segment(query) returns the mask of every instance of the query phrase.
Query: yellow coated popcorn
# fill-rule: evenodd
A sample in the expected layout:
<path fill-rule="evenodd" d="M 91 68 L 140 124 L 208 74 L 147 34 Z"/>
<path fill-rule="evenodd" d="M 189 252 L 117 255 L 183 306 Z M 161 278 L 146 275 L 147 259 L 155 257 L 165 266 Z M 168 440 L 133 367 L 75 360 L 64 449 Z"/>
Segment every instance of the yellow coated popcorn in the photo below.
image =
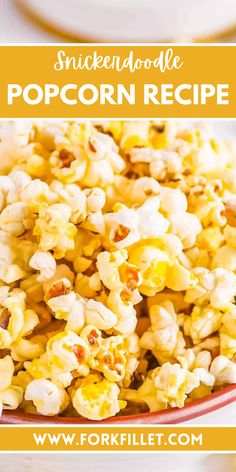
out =
<path fill-rule="evenodd" d="M 141 293 L 148 296 L 152 296 L 164 289 L 166 283 L 168 270 L 170 267 L 170 259 L 168 253 L 161 249 L 153 243 L 147 244 L 148 243 L 142 245 L 134 246 L 130 251 L 130 255 L 129 260 L 132 264 L 136 265 L 140 271 L 142 278 L 142 283 L 140 287 Z"/>
<path fill-rule="evenodd" d="M 74 238 L 76 234 L 76 227 L 69 221 L 71 216 L 71 211 L 70 207 L 64 204 L 55 204 L 48 207 L 42 207 L 39 212 L 39 218 L 36 220 L 33 234 L 39 238 L 39 248 L 43 251 L 54 250 L 55 258 L 60 259 L 65 255 L 66 251 L 74 248 Z"/>
<path fill-rule="evenodd" d="M 230 307 L 235 293 L 236 283 L 236 276 L 234 273 L 222 268 L 218 268 L 211 271 L 207 269 L 203 268 L 197 268 L 192 271 L 198 279 L 198 281 L 193 288 L 189 288 L 186 292 L 185 301 L 189 303 L 194 303 L 197 305 L 202 305 L 209 302 L 213 308 L 220 309 L 224 310 Z"/>
<path fill-rule="evenodd" d="M 233 146 L 215 136 L 213 132 L 201 124 L 158 120 L 148 121 L 100 121 L 83 123 L 79 121 L 42 121 L 0 122 L 0 410 L 16 409 L 37 415 L 82 417 L 95 421 L 139 411 L 156 411 L 174 407 L 182 408 L 186 404 L 236 382 L 236 163 Z"/>
<path fill-rule="evenodd" d="M 200 381 L 197 374 L 189 371 L 186 366 L 182 366 L 178 363 L 172 364 L 166 362 L 160 367 L 154 369 L 144 382 L 137 392 L 133 399 L 135 401 L 142 401 L 148 404 L 150 411 L 161 410 L 170 407 L 183 407 L 188 394 L 200 385 Z M 131 397 L 128 391 L 128 397 Z M 123 397 L 126 398 L 125 394 Z"/>
<path fill-rule="evenodd" d="M 201 307 L 195 306 L 192 311 L 190 317 L 186 319 L 186 323 L 187 331 L 190 335 L 194 343 L 198 343 L 202 339 L 208 337 L 212 334 L 220 329 L 223 315 L 221 311 L 214 309 L 209 305 L 206 307 Z"/>
<path fill-rule="evenodd" d="M 11 348 L 14 342 L 23 337 L 30 334 L 37 325 L 39 321 L 37 314 L 33 310 L 26 308 L 26 294 L 20 289 L 14 289 L 8 292 L 5 297 L 2 301 L 2 307 L 0 307 L 0 343 L 1 349 L 7 348 Z"/>
<path fill-rule="evenodd" d="M 85 385 L 81 387 L 76 390 L 73 396 L 73 405 L 76 410 L 80 415 L 84 416 L 89 419 L 94 420 L 100 420 L 116 415 L 120 410 L 126 406 L 126 402 L 122 401 L 118 399 L 119 393 L 119 387 L 115 383 L 105 380 L 101 382 L 92 384 Z"/>
<path fill-rule="evenodd" d="M 74 333 L 69 331 L 63 331 L 51 337 L 47 343 L 46 350 L 40 357 L 36 358 L 31 362 L 25 362 L 25 368 L 33 378 L 50 378 L 57 374 L 69 372 L 76 370 L 82 375 L 89 373 L 89 368 L 87 364 L 89 353 L 89 349 L 83 339 Z"/>
<path fill-rule="evenodd" d="M 13 410 L 17 408 L 21 402 L 23 398 L 23 389 L 19 386 L 13 385 L 14 364 L 10 356 L 6 356 L 0 360 L 0 411 L 2 412 L 3 409 Z"/>
<path fill-rule="evenodd" d="M 17 202 L 9 205 L 2 210 L 0 217 L 0 225 L 2 230 L 14 236 L 19 236 L 27 230 L 31 229 L 34 225 L 33 216 L 30 211 L 28 205 L 22 202 Z"/>
<path fill-rule="evenodd" d="M 15 282 L 20 280 L 29 274 L 31 270 L 29 266 L 29 261 L 33 254 L 37 246 L 33 242 L 12 236 L 8 233 L 3 231 L 0 228 L 0 280 L 8 284 Z"/>
<path fill-rule="evenodd" d="M 234 304 L 230 309 L 223 314 L 222 320 L 222 324 L 220 330 L 220 353 L 228 358 L 232 360 L 235 358 L 236 352 L 236 310 Z"/>

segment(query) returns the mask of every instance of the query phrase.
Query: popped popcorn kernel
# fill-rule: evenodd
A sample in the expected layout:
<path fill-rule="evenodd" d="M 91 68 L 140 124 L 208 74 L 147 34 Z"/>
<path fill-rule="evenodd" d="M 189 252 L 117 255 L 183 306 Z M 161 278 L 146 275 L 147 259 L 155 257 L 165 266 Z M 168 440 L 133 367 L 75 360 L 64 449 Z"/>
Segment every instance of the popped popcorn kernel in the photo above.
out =
<path fill-rule="evenodd" d="M 39 380 L 34 380 L 27 385 L 25 393 L 25 400 L 32 401 L 38 413 L 48 416 L 52 416 L 57 415 L 65 409 L 68 403 L 68 401 L 66 393 L 63 389 L 59 389 L 54 383 L 48 380 L 42 379 L 37 379 Z"/>
<path fill-rule="evenodd" d="M 114 416 L 120 411 L 120 409 L 125 407 L 126 402 L 118 400 L 119 392 L 119 388 L 115 383 L 104 380 L 102 382 L 91 384 L 86 385 L 81 387 L 76 390 L 73 396 L 73 405 L 77 412 L 81 415 L 91 420 L 100 420 Z"/>

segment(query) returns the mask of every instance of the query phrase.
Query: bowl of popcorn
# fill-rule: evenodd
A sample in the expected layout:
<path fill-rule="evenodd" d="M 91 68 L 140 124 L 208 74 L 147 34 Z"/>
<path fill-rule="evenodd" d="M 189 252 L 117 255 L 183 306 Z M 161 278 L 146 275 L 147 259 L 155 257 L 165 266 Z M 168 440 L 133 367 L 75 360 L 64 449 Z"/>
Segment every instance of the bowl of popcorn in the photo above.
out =
<path fill-rule="evenodd" d="M 140 423 L 174 423 L 198 416 L 234 401 L 236 397 L 236 157 L 233 143 L 217 138 L 213 131 L 198 123 L 178 121 L 107 121 L 103 122 L 53 121 L 20 121 L 0 123 L 0 405 L 2 423 L 78 423 L 95 422 Z"/>

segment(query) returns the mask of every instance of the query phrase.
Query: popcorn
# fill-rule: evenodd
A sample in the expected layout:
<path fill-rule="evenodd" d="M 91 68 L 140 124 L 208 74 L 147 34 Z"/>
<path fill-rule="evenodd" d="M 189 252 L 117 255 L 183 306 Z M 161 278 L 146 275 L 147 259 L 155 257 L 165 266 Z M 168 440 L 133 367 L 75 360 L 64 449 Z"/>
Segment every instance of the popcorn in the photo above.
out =
<path fill-rule="evenodd" d="M 152 296 L 164 289 L 165 285 L 166 285 L 167 273 L 170 266 L 170 259 L 168 255 L 165 251 L 158 248 L 157 245 L 153 243 L 140 245 L 131 248 L 130 253 L 129 262 L 139 268 L 142 279 L 142 283 L 139 288 L 140 292 L 145 295 Z"/>
<path fill-rule="evenodd" d="M 127 299 L 137 290 L 142 281 L 141 275 L 139 270 L 137 266 L 127 263 L 128 253 L 126 250 L 122 250 L 109 253 L 108 251 L 101 252 L 97 258 L 97 263 L 98 273 L 101 280 L 106 287 L 112 291 L 115 290 L 120 290 L 125 294 Z"/>
<path fill-rule="evenodd" d="M 223 232 L 225 240 L 226 241 L 228 246 L 232 248 L 236 249 L 236 244 L 235 240 L 236 234 L 236 228 L 228 225 L 226 225 Z"/>
<path fill-rule="evenodd" d="M 32 257 L 29 262 L 30 267 L 31 267 L 36 270 L 40 270 L 40 275 L 38 277 L 38 281 L 41 282 L 50 279 L 55 275 L 56 269 L 56 262 L 54 258 L 50 252 L 46 252 L 38 250 Z"/>
<path fill-rule="evenodd" d="M 53 376 L 52 377 L 52 382 L 60 389 L 64 389 L 70 386 L 73 380 L 73 377 L 71 373 L 69 372 L 65 373 L 62 373 L 56 374 Z M 69 404 L 69 400 L 68 398 L 67 404 Z M 66 398 L 65 394 L 64 397 Z"/>
<path fill-rule="evenodd" d="M 102 343 L 102 335 L 101 331 L 94 326 L 92 325 L 88 325 L 83 328 L 83 329 L 80 334 L 80 336 L 85 342 L 89 348 L 89 363 L 90 361 L 93 363 L 96 356 L 100 350 Z"/>
<path fill-rule="evenodd" d="M 129 246 L 142 239 L 157 238 L 164 234 L 167 230 L 169 225 L 168 221 L 158 210 L 160 202 L 158 197 L 149 197 L 135 212 L 135 210 L 124 207 L 126 206 L 117 207 L 117 211 L 105 214 L 105 232 L 108 233 L 108 242 L 111 246 L 115 246 L 121 249 Z"/>
<path fill-rule="evenodd" d="M 69 126 L 69 122 L 63 122 L 58 120 L 56 121 L 45 122 L 43 121 L 38 121 L 34 123 L 37 142 L 38 142 L 45 148 L 43 149 L 52 150 L 58 145 L 63 143 L 67 141 L 67 136 L 71 131 Z"/>
<path fill-rule="evenodd" d="M 220 338 L 220 353 L 230 359 L 234 359 L 235 358 L 236 350 L 236 341 L 235 336 L 232 336 L 224 333 L 223 330 L 224 329 L 221 329 Z"/>
<path fill-rule="evenodd" d="M 178 214 L 185 213 L 187 210 L 188 202 L 186 197 L 184 193 L 178 189 L 173 189 L 166 187 L 162 187 L 160 191 L 160 201 L 161 209 L 169 215 L 177 213 Z"/>
<path fill-rule="evenodd" d="M 22 158 L 22 151 L 27 145 L 29 141 L 30 134 L 32 126 L 32 123 L 24 121 L 20 121 L 16 121 L 6 122 L 1 122 L 0 129 L 0 169 L 1 173 L 9 172 L 17 163 L 18 159 Z"/>
<path fill-rule="evenodd" d="M 100 185 L 105 186 L 113 184 L 115 178 L 111 163 L 108 160 L 104 159 L 102 160 L 91 160 L 88 164 L 88 166 L 85 174 L 81 182 L 84 186 L 93 188 L 92 187 Z"/>
<path fill-rule="evenodd" d="M 88 300 L 88 301 L 85 306 L 85 319 L 87 324 L 90 324 L 101 330 L 108 330 L 112 328 L 116 325 L 117 321 L 117 318 L 115 314 L 100 302 L 93 300 Z"/>
<path fill-rule="evenodd" d="M 25 392 L 25 400 L 32 401 L 36 408 L 37 412 L 43 415 L 50 416 L 58 415 L 60 413 L 65 409 L 68 404 L 68 400 L 66 392 L 62 389 L 60 389 L 52 382 L 48 380 L 42 379 L 37 379 L 39 380 L 34 380 L 27 385 Z"/>
<path fill-rule="evenodd" d="M 52 204 L 57 201 L 57 195 L 51 191 L 47 183 L 43 181 L 38 179 L 34 179 L 26 183 L 21 190 L 21 200 L 26 203 L 32 212 L 38 213 L 41 207 L 47 205 L 48 203 Z"/>
<path fill-rule="evenodd" d="M 38 303 L 43 301 L 44 297 L 44 295 L 41 283 L 38 280 L 38 276 L 37 274 L 33 274 L 26 278 L 20 282 L 20 287 L 26 294 L 28 299 L 34 302 Z"/>
<path fill-rule="evenodd" d="M 135 180 L 131 180 L 123 176 L 120 175 L 115 177 L 115 189 L 117 194 L 116 198 L 118 197 L 120 201 L 124 202 L 129 202 L 130 205 L 135 204 L 142 205 L 150 196 L 154 196 L 159 194 L 161 188 L 158 182 L 154 179 L 150 177 L 140 177 Z"/>
<path fill-rule="evenodd" d="M 0 179 L 0 211 L 1 211 L 5 208 L 8 201 L 8 195 L 10 191 L 14 188 L 14 185 L 10 178 L 7 176 L 2 176 L 1 174 Z"/>
<path fill-rule="evenodd" d="M 32 180 L 30 176 L 25 172 L 20 170 L 15 170 L 13 169 L 9 174 L 9 176 L 13 184 L 13 187 L 9 193 L 8 198 L 9 203 L 17 202 L 19 197 L 19 193 L 21 193 L 24 189 Z"/>
<path fill-rule="evenodd" d="M 222 321 L 223 313 L 215 309 L 210 306 L 205 307 L 201 307 L 195 306 L 192 311 L 191 314 L 188 326 L 189 333 L 192 338 L 194 343 L 198 343 L 200 340 L 209 336 L 220 329 Z"/>
<path fill-rule="evenodd" d="M 193 287 L 197 284 L 197 280 L 196 276 L 179 263 L 174 263 L 171 267 L 167 274 L 166 286 L 171 289 L 176 291 L 180 291 L 187 290 Z"/>
<path fill-rule="evenodd" d="M 71 208 L 71 216 L 70 221 L 75 224 L 79 223 L 85 220 L 87 213 L 86 197 L 85 195 L 76 184 L 70 184 L 64 185 L 56 180 L 51 183 L 50 189 L 56 194 L 58 199 L 59 199 L 60 203 L 67 205 Z"/>
<path fill-rule="evenodd" d="M 187 212 L 183 213 L 176 212 L 168 216 L 169 217 L 171 228 L 171 232 L 177 235 L 181 240 L 185 249 L 192 247 L 195 244 L 197 235 L 201 232 L 202 227 L 200 221 L 196 216 L 192 214 Z"/>
<path fill-rule="evenodd" d="M 2 349 L 11 347 L 14 342 L 18 339 L 31 333 L 39 321 L 38 317 L 34 311 L 26 308 L 25 300 L 26 298 L 25 294 L 22 290 L 18 289 L 14 289 L 9 292 L 5 298 L 2 303 L 2 307 L 0 310 L 0 348 Z"/>
<path fill-rule="evenodd" d="M 214 256 L 212 260 L 212 268 L 222 268 L 227 270 L 233 273 L 236 269 L 236 249 L 233 248 L 226 245 L 225 245 L 223 246 L 222 246 L 216 251 Z"/>
<path fill-rule="evenodd" d="M 217 227 L 212 226 L 214 227 L 209 227 L 202 230 L 198 235 L 197 239 L 197 243 L 199 247 L 208 251 L 217 251 L 220 247 L 224 240 L 224 238 L 219 227 L 215 226 Z"/>
<path fill-rule="evenodd" d="M 232 384 L 236 383 L 236 364 L 228 359 L 224 356 L 217 356 L 213 361 L 211 365 L 210 371 L 213 376 L 214 374 L 214 376 L 216 380 L 216 385 L 221 385 Z"/>
<path fill-rule="evenodd" d="M 161 181 L 164 181 L 170 177 L 174 179 L 177 179 L 183 169 L 183 164 L 181 161 L 181 157 L 176 152 L 172 151 L 160 150 L 162 151 L 154 151 L 152 158 L 150 162 L 150 175 L 155 178 Z"/>
<path fill-rule="evenodd" d="M 126 402 L 118 400 L 119 392 L 119 387 L 114 383 L 107 380 L 103 380 L 102 382 L 91 384 L 86 385 L 79 388 L 75 392 L 73 396 L 73 405 L 77 412 L 81 415 L 91 420 L 100 420 L 108 418 L 116 415 L 121 409 L 125 407 Z"/>
<path fill-rule="evenodd" d="M 124 151 L 127 152 L 131 149 L 137 147 L 142 146 L 142 147 L 149 144 L 149 127 L 147 123 L 148 122 L 144 122 L 128 121 L 130 122 L 125 122 L 124 125 L 121 142 L 121 147 L 124 148 Z"/>
<path fill-rule="evenodd" d="M 44 291 L 47 298 L 51 298 L 53 292 L 53 296 L 57 296 L 57 295 L 61 294 L 61 289 L 64 289 L 64 283 L 66 284 L 66 288 L 71 288 L 74 282 L 75 276 L 74 274 L 69 267 L 65 264 L 59 264 L 56 266 L 56 270 L 54 276 L 49 279 L 48 281 L 44 281 L 42 285 Z M 60 282 L 63 281 L 63 285 L 61 288 Z M 58 294 L 58 290 L 59 288 L 59 292 Z"/>
<path fill-rule="evenodd" d="M 212 200 L 208 201 L 210 200 L 205 196 L 198 198 L 196 204 L 191 206 L 191 210 L 192 210 L 205 228 L 211 225 L 216 225 L 220 227 L 223 227 L 227 221 L 224 215 L 225 208 L 223 202 L 219 198 Z"/>
<path fill-rule="evenodd" d="M 20 369 L 12 379 L 13 385 L 15 385 L 22 388 L 25 392 L 25 390 L 27 386 L 32 380 L 31 376 L 25 371 L 21 370 Z"/>
<path fill-rule="evenodd" d="M 86 363 L 89 355 L 89 351 L 87 345 L 79 336 L 72 332 L 68 331 L 69 332 L 61 332 L 50 338 L 46 346 L 46 350 L 39 358 L 35 358 L 32 362 L 25 362 L 25 368 L 34 379 L 43 378 L 49 379 L 56 375 L 62 373 L 71 372 L 76 369 L 81 375 L 87 375 L 89 369 Z"/>
<path fill-rule="evenodd" d="M 78 294 L 83 297 L 90 298 L 94 298 L 97 296 L 97 292 L 101 291 L 102 289 L 102 285 L 100 281 L 100 279 L 97 273 L 94 274 L 90 277 L 81 273 L 80 273 L 76 275 L 75 285 L 75 289 Z"/>
<path fill-rule="evenodd" d="M 47 208 L 42 208 L 39 213 L 39 218 L 36 220 L 33 234 L 39 238 L 39 246 L 40 250 L 45 251 L 54 250 L 55 258 L 60 259 L 65 255 L 66 251 L 74 248 L 74 238 L 76 234 L 76 228 L 73 224 L 69 222 L 71 215 L 71 211 L 70 207 L 64 204 L 54 204 Z"/>
<path fill-rule="evenodd" d="M 63 183 L 68 184 L 72 184 L 75 182 L 79 181 L 84 177 L 86 169 L 86 160 L 84 154 L 78 147 L 73 146 L 69 148 L 62 148 L 57 152 L 52 153 L 49 161 L 51 168 L 52 173 L 57 179 Z"/>
<path fill-rule="evenodd" d="M 199 281 L 194 288 L 191 288 L 186 291 L 185 301 L 188 303 L 194 303 L 197 305 L 201 305 L 209 301 L 212 307 L 220 310 L 222 309 L 226 309 L 231 306 L 231 303 L 236 292 L 236 278 L 235 274 L 231 272 L 224 269 L 217 268 L 211 271 L 203 268 L 197 268 L 193 269 L 192 273 L 197 276 Z"/>
<path fill-rule="evenodd" d="M 212 358 L 211 353 L 208 351 L 201 350 L 196 356 L 196 358 L 194 364 L 196 368 L 201 368 L 206 370 L 207 371 L 208 371 L 211 364 Z"/>
<path fill-rule="evenodd" d="M 122 285 L 120 278 L 119 267 L 121 267 L 125 262 L 127 260 L 128 254 L 126 250 L 121 250 L 109 253 L 111 252 L 105 251 L 101 252 L 97 257 L 97 266 L 100 278 L 103 283 L 108 289 L 113 290 L 120 288 Z"/>
<path fill-rule="evenodd" d="M 81 337 L 84 338 L 91 348 L 91 355 L 89 356 L 88 363 L 92 370 L 96 370 L 102 373 L 106 379 L 112 382 L 118 382 L 124 379 L 125 376 L 132 374 L 138 365 L 137 358 L 139 351 L 137 344 L 133 339 L 133 345 L 128 343 L 126 336 L 114 335 L 107 338 L 101 338 L 101 334 L 95 327 L 90 326 L 89 331 L 85 328 L 82 332 Z"/>
<path fill-rule="evenodd" d="M 40 356 L 43 353 L 44 349 L 43 343 L 37 342 L 37 340 L 33 338 L 32 337 L 29 341 L 28 339 L 20 338 L 21 339 L 17 340 L 12 344 L 11 349 L 11 355 L 13 359 L 14 360 L 20 362 L 28 360 L 33 359 Z"/>
<path fill-rule="evenodd" d="M 14 365 L 10 355 L 0 359 L 0 413 L 4 409 L 12 410 L 17 409 L 23 398 L 23 389 L 19 386 L 12 385 L 14 370 Z"/>
<path fill-rule="evenodd" d="M 222 320 L 222 324 L 220 330 L 220 353 L 225 356 L 232 360 L 235 356 L 236 352 L 236 309 L 233 304 L 232 307 L 223 314 Z"/>
<path fill-rule="evenodd" d="M 47 164 L 43 156 L 41 156 L 37 154 L 33 154 L 33 155 L 29 157 L 26 163 L 25 169 L 28 174 L 33 177 L 38 178 L 43 178 L 47 171 Z"/>
<path fill-rule="evenodd" d="M 145 203 L 137 209 L 137 213 L 139 217 L 139 231 L 142 239 L 157 238 L 163 235 L 168 230 L 169 224 L 168 220 L 162 216 L 158 210 L 160 205 L 159 197 L 156 196 L 148 198 Z"/>
<path fill-rule="evenodd" d="M 16 238 L 11 237 L 10 235 L 0 230 L 0 262 L 1 260 L 0 269 L 0 280 L 8 284 L 19 280 L 24 277 L 28 273 L 23 269 L 23 265 L 21 262 L 20 255 L 18 251 L 19 243 L 17 244 Z"/>
<path fill-rule="evenodd" d="M 88 191 L 84 191 L 87 198 L 86 203 L 87 201 L 87 207 L 89 212 L 95 213 L 100 211 L 105 206 L 106 200 L 105 194 L 103 190 L 98 187 L 96 188 L 95 186 L 95 188 Z"/>
<path fill-rule="evenodd" d="M 140 237 L 138 229 L 139 217 L 135 210 L 127 208 L 124 206 L 118 211 L 106 214 L 104 218 L 105 218 L 105 233 L 107 241 L 110 246 L 114 246 L 120 249 L 127 247 L 139 241 Z"/>
<path fill-rule="evenodd" d="M 181 122 L 148 121 L 56 122 L 39 121 L 0 124 L 0 410 L 21 408 L 23 412 L 49 416 L 78 415 L 96 421 L 114 416 L 127 406 L 127 413 L 136 404 L 134 411 L 155 411 L 173 407 L 182 407 L 187 403 L 203 397 L 230 383 L 235 383 L 236 335 L 236 161 L 232 147 L 221 141 L 201 125 Z"/>
<path fill-rule="evenodd" d="M 180 341 L 180 337 L 182 338 L 181 343 L 183 349 L 185 344 L 182 334 L 179 329 L 173 303 L 167 301 L 160 305 L 153 305 L 150 309 L 150 314 L 151 326 L 143 335 L 140 341 L 140 345 L 142 348 L 151 350 L 160 362 L 164 362 L 164 360 L 171 360 L 176 357 L 175 352 L 178 348 Z"/>
<path fill-rule="evenodd" d="M 112 290 L 107 298 L 107 305 L 117 317 L 117 322 L 115 326 L 115 330 L 120 333 L 125 334 L 133 333 L 135 329 L 137 322 L 136 311 L 133 305 L 141 301 L 141 297 L 137 293 L 137 299 L 132 302 L 131 300 L 123 300 L 121 295 L 120 291 Z"/>
<path fill-rule="evenodd" d="M 157 409 L 164 409 L 168 407 L 175 407 L 182 408 L 186 398 L 189 393 L 200 385 L 200 381 L 198 375 L 189 371 L 184 365 L 176 364 L 171 364 L 167 362 L 160 367 L 154 370 L 151 375 L 138 390 L 138 397 L 148 404 L 150 411 L 154 411 Z"/>
<path fill-rule="evenodd" d="M 3 390 L 9 387 L 11 383 L 14 372 L 14 365 L 12 361 L 10 356 L 6 356 L 6 357 L 0 360 L 0 370 L 1 374 L 0 381 L 0 389 Z"/>

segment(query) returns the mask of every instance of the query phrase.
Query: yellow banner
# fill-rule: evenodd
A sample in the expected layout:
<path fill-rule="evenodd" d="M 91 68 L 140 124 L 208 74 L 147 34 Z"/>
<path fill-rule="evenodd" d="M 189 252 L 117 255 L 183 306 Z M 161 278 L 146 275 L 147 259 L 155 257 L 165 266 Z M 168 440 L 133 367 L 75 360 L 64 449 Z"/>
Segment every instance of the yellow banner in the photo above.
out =
<path fill-rule="evenodd" d="M 0 118 L 138 118 L 217 118 L 236 118 L 236 45 L 164 45 L 158 44 L 146 45 L 125 45 L 79 44 L 75 45 L 59 44 L 53 45 L 0 45 L 0 62 L 1 66 L 0 85 Z"/>
<path fill-rule="evenodd" d="M 0 429 L 0 451 L 111 451 L 202 451 L 235 452 L 235 427 L 175 426 L 140 426 L 126 427 L 108 426 L 104 427 L 90 426 L 59 427 L 53 426 L 48 427 L 34 426 L 2 426 Z"/>

